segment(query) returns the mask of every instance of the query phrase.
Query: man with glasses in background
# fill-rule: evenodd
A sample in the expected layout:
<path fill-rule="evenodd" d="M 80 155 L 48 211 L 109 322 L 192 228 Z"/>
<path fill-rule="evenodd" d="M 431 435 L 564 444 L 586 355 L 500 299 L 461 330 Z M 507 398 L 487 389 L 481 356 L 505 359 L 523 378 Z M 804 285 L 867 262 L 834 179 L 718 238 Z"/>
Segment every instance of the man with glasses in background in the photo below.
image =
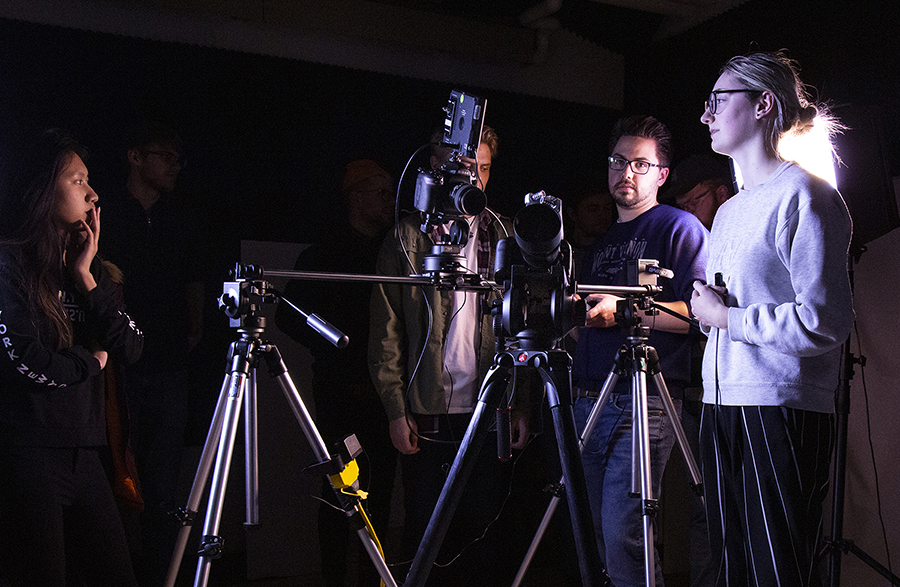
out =
<path fill-rule="evenodd" d="M 127 398 L 131 441 L 144 502 L 140 520 L 140 538 L 129 532 L 136 574 L 141 585 L 162 585 L 179 527 L 171 514 L 180 503 L 176 494 L 190 406 L 190 354 L 198 346 L 202 333 L 203 301 L 203 236 L 175 187 L 185 163 L 182 139 L 172 128 L 154 121 L 145 121 L 128 128 L 123 151 L 127 168 L 124 191 L 102 200 L 103 232 L 100 246 L 103 256 L 122 270 L 124 300 L 134 321 L 144 334 L 144 349 L 140 360 L 125 371 L 124 390 Z"/>
<path fill-rule="evenodd" d="M 676 166 L 671 174 L 667 188 L 661 199 L 697 216 L 707 229 L 711 230 L 714 217 L 719 207 L 734 194 L 734 186 L 729 167 L 720 156 L 709 154 L 696 154 L 687 158 Z"/>
<path fill-rule="evenodd" d="M 660 267 L 674 271 L 674 277 L 658 279 L 663 292 L 654 301 L 686 317 L 694 280 L 705 278 L 707 231 L 694 215 L 659 203 L 656 195 L 668 176 L 671 159 L 671 134 L 663 124 L 651 116 L 634 116 L 619 120 L 613 128 L 610 144 L 608 183 L 619 216 L 603 237 L 585 253 L 578 283 L 589 285 L 638 285 L 627 283 L 627 262 L 639 259 L 657 260 Z M 586 443 L 582 456 L 599 551 L 615 587 L 645 586 L 644 541 L 642 499 L 632 497 L 632 402 L 630 377 L 620 377 Z M 576 421 L 580 430 L 584 427 L 621 346 L 625 343 L 629 331 L 616 323 L 615 315 L 618 296 L 592 293 L 585 298 L 588 306 L 586 325 L 580 329 L 573 367 Z M 648 344 L 658 351 L 661 369 L 676 410 L 680 412 L 683 390 L 690 380 L 690 340 L 688 323 L 668 314 L 648 315 L 641 309 L 642 325 L 651 329 Z M 647 385 L 650 446 L 650 466 L 654 496 L 659 494 L 663 471 L 676 437 L 654 385 Z M 657 552 L 655 556 L 656 585 L 664 585 Z"/>

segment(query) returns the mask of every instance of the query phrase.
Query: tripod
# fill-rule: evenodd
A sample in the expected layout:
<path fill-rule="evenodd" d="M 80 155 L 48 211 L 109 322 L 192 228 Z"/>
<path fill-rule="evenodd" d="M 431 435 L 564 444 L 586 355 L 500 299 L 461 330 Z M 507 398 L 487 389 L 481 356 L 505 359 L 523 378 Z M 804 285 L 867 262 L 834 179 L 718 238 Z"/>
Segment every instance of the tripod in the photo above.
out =
<path fill-rule="evenodd" d="M 518 350 L 498 352 L 493 365 L 485 377 L 475 410 L 410 569 L 405 585 L 414 587 L 424 585 L 449 526 L 480 449 L 489 431 L 491 420 L 489 416 L 495 413 L 504 394 L 514 368 L 529 365 L 537 368 L 543 383 L 551 411 L 569 503 L 580 571 L 584 585 L 593 586 L 608 585 L 608 578 L 598 556 L 587 498 L 584 475 L 579 456 L 573 411 L 571 401 L 571 357 L 563 350 L 542 351 Z"/>
<path fill-rule="evenodd" d="M 691 474 L 693 491 L 702 498 L 702 484 L 699 470 L 690 448 L 659 366 L 657 351 L 647 344 L 649 329 L 638 324 L 640 319 L 632 309 L 634 305 L 630 297 L 623 301 L 624 322 L 629 325 L 629 336 L 617 352 L 614 364 L 604 383 L 597 400 L 586 422 L 580 441 L 580 449 L 584 451 L 584 445 L 591 434 L 607 401 L 615 388 L 619 378 L 624 375 L 631 377 L 632 408 L 632 496 L 642 499 L 645 575 L 645 584 L 649 587 L 655 587 L 654 523 L 658 509 L 657 500 L 653 493 L 650 459 L 650 449 L 647 398 L 647 375 L 651 375 L 657 390 L 676 435 L 676 439 Z M 561 498 L 557 490 L 544 515 L 512 586 L 520 585 Z"/>
<path fill-rule="evenodd" d="M 166 587 L 174 586 L 192 525 L 214 458 L 215 467 L 210 485 L 208 505 L 199 552 L 200 556 L 194 582 L 195 587 L 207 585 L 212 560 L 222 555 L 223 539 L 217 534 L 224 504 L 224 497 L 244 396 L 248 399 L 244 406 L 246 454 L 247 525 L 258 524 L 257 423 L 256 412 L 256 371 L 260 357 L 264 358 L 270 375 L 276 378 L 317 460 L 313 467 L 327 474 L 339 501 L 383 581 L 389 587 L 396 587 L 360 501 L 360 494 L 352 490 L 357 486 L 358 468 L 354 459 L 361 451 L 353 436 L 345 440 L 342 455 L 331 456 L 291 378 L 276 346 L 259 339 L 265 329 L 265 317 L 258 315 L 256 304 L 249 302 L 249 293 L 258 294 L 266 301 L 267 283 L 240 281 L 227 283 L 221 303 L 241 338 L 232 343 L 229 352 L 230 371 L 226 373 L 186 508 L 180 512 L 181 526 L 165 583 Z"/>

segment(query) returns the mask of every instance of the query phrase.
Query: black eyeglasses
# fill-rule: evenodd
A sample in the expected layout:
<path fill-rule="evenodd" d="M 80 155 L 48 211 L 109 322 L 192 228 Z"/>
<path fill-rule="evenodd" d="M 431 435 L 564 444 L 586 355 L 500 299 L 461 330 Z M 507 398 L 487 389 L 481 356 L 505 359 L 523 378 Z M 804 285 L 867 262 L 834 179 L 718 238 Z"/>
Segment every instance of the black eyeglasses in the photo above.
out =
<path fill-rule="evenodd" d="M 714 188 L 710 187 L 704 191 L 689 200 L 683 199 L 683 196 L 676 198 L 676 203 L 679 208 L 692 213 L 696 208 L 699 201 L 712 192 Z"/>
<path fill-rule="evenodd" d="M 159 151 L 144 151 L 144 153 L 149 154 L 155 155 L 163 159 L 167 164 L 172 165 L 177 164 L 181 166 L 182 168 L 186 167 L 186 159 L 182 156 L 171 152 Z"/>
<path fill-rule="evenodd" d="M 713 90 L 704 104 L 705 109 L 708 110 L 711 115 L 715 115 L 717 112 L 718 94 L 739 93 L 761 93 L 757 90 L 747 89 L 727 89 L 725 90 Z"/>
<path fill-rule="evenodd" d="M 637 174 L 643 175 L 648 173 L 651 167 L 663 168 L 667 166 L 653 163 L 642 160 L 628 160 L 618 156 L 610 156 L 608 159 L 609 168 L 616 171 L 622 171 L 629 165 L 634 173 Z"/>

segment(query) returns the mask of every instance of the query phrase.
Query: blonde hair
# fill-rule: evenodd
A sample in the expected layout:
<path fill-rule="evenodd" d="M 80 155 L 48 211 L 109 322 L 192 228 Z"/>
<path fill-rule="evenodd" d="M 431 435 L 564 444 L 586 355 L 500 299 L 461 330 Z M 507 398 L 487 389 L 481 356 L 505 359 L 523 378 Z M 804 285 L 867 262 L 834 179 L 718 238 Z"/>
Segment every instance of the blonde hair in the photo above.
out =
<path fill-rule="evenodd" d="M 723 67 L 720 73 L 729 73 L 748 89 L 761 92 L 767 91 L 773 95 L 777 110 L 767 131 L 766 149 L 770 155 L 779 155 L 779 145 L 783 139 L 805 134 L 815 126 L 822 125 L 829 139 L 843 128 L 823 104 L 814 104 L 805 84 L 799 78 L 799 65 L 782 52 L 758 52 L 743 56 L 736 56 L 729 60 Z"/>

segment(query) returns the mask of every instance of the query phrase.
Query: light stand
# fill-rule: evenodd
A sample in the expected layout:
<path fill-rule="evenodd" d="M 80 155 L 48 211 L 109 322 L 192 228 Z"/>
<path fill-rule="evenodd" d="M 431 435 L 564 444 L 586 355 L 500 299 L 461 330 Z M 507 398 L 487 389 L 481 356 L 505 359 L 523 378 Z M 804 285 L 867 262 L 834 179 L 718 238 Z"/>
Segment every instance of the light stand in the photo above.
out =
<path fill-rule="evenodd" d="M 900 578 L 854 544 L 853 540 L 848 540 L 843 537 L 847 440 L 848 442 L 848 420 L 850 409 L 850 386 L 854 373 L 854 364 L 865 365 L 865 356 L 855 357 L 850 348 L 851 337 L 849 335 L 844 345 L 841 369 L 841 383 L 836 391 L 835 408 L 836 421 L 835 428 L 835 450 L 833 476 L 832 537 L 826 541 L 825 551 L 830 557 L 829 574 L 831 587 L 840 587 L 842 554 L 852 553 L 894 585 L 900 586 Z M 854 274 L 853 265 L 858 262 L 866 247 L 859 245 L 852 245 L 848 259 L 848 273 L 852 292 L 854 285 Z"/>

